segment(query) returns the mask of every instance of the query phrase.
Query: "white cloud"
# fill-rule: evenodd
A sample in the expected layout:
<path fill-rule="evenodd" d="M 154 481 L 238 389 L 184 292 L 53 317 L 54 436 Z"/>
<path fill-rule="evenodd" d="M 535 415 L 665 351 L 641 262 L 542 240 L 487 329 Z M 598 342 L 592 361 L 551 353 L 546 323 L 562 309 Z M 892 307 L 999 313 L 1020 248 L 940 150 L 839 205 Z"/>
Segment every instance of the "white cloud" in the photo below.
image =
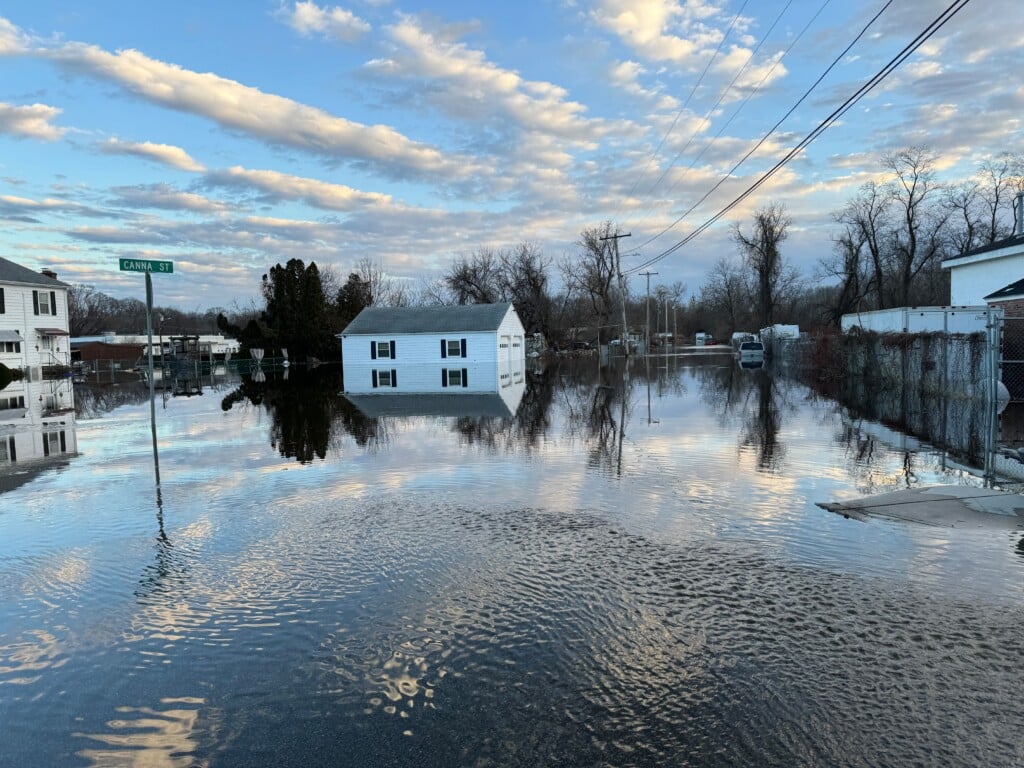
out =
<path fill-rule="evenodd" d="M 67 130 L 51 125 L 51 121 L 57 117 L 63 111 L 58 108 L 38 103 L 25 106 L 17 106 L 4 102 L 0 102 L 0 132 L 20 137 L 33 138 L 48 141 L 53 141 L 62 137 Z"/>
<path fill-rule="evenodd" d="M 567 140 L 587 145 L 624 126 L 604 120 L 587 117 L 585 105 L 569 99 L 566 90 L 552 83 L 526 80 L 515 71 L 503 68 L 488 60 L 484 53 L 426 30 L 410 16 L 402 16 L 398 22 L 386 29 L 398 48 L 392 57 L 368 62 L 367 69 L 383 75 L 430 81 L 431 87 L 423 98 L 429 98 L 447 112 L 460 118 L 487 121 L 511 121 L 513 126 L 554 135 Z"/>
<path fill-rule="evenodd" d="M 216 186 L 250 188 L 258 190 L 264 198 L 273 201 L 287 200 L 300 201 L 321 209 L 339 211 L 349 211 L 367 206 L 391 204 L 391 196 L 383 194 L 359 191 L 345 185 L 331 183 L 309 178 L 304 178 L 269 170 L 251 170 L 236 166 L 224 170 L 212 172 L 206 176 L 206 183 Z"/>
<path fill-rule="evenodd" d="M 189 211 L 199 213 L 217 213 L 229 210 L 229 206 L 194 193 L 181 192 L 168 184 L 161 183 L 148 185 L 124 187 L 116 187 L 111 190 L 117 195 L 116 204 L 132 208 L 153 208 L 171 210 Z"/>
<path fill-rule="evenodd" d="M 369 126 L 332 115 L 322 110 L 210 73 L 200 73 L 153 59 L 136 50 L 126 50 L 113 54 L 91 45 L 72 43 L 48 51 L 46 55 L 69 70 L 117 83 L 133 93 L 159 105 L 208 118 L 229 129 L 243 132 L 268 142 L 291 147 L 339 160 L 352 160 L 370 163 L 392 176 L 400 177 L 428 175 L 443 180 L 462 179 L 489 171 L 486 166 L 466 157 L 447 156 L 436 148 L 411 140 L 389 126 L 379 125 Z"/>
<path fill-rule="evenodd" d="M 29 44 L 28 39 L 19 29 L 5 18 L 0 17 L 0 55 L 16 54 L 24 52 L 27 48 Z"/>
<path fill-rule="evenodd" d="M 673 62 L 692 66 L 721 40 L 721 33 L 706 28 L 701 22 L 720 13 L 713 5 L 696 2 L 681 4 L 675 0 L 598 0 L 590 17 L 604 28 L 618 36 L 638 54 L 652 60 Z"/>
<path fill-rule="evenodd" d="M 288 24 L 300 34 L 306 36 L 317 33 L 347 42 L 352 42 L 371 30 L 371 25 L 348 10 L 336 6 L 332 8 L 322 8 L 311 2 L 296 2 L 292 11 L 287 17 Z"/>
<path fill-rule="evenodd" d="M 161 163 L 181 170 L 193 172 L 201 172 L 205 170 L 204 166 L 193 159 L 182 149 L 171 145 L 147 142 L 138 143 L 122 141 L 116 138 L 111 138 L 99 145 L 100 151 L 106 154 L 123 154 L 141 157 Z"/>

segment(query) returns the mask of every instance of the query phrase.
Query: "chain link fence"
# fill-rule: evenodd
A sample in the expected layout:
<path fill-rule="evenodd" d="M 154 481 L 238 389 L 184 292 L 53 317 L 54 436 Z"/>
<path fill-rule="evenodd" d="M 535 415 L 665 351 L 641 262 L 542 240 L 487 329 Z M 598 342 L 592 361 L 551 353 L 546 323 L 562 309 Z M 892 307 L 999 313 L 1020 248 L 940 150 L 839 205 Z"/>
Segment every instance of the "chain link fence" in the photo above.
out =
<path fill-rule="evenodd" d="M 1008 391 L 1011 402 L 1024 402 L 1024 317 L 1004 317 L 1003 322 L 1000 362 L 1000 379 Z"/>

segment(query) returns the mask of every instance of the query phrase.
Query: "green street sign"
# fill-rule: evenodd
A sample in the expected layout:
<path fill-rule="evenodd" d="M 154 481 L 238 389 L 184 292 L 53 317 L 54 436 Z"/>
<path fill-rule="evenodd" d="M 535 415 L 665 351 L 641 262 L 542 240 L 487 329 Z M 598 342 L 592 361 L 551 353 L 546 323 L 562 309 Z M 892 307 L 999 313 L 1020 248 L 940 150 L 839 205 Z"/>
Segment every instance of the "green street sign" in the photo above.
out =
<path fill-rule="evenodd" d="M 173 262 L 169 261 L 147 260 L 142 259 L 120 258 L 119 261 L 121 271 L 125 271 L 168 274 L 173 273 Z"/>

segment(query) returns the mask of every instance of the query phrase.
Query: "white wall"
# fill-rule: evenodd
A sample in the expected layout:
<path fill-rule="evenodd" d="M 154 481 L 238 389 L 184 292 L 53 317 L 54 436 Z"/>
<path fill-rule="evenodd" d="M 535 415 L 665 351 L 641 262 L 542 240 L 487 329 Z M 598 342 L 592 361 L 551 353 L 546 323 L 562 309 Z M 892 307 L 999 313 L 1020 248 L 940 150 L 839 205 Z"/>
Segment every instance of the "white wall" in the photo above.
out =
<path fill-rule="evenodd" d="M 984 297 L 1024 277 L 1024 250 L 1008 248 L 972 257 L 965 257 L 966 263 L 950 266 L 951 290 L 951 305 L 984 305 Z"/>
<path fill-rule="evenodd" d="M 70 364 L 70 344 L 68 335 L 51 337 L 52 356 L 44 349 L 44 345 L 35 328 L 59 328 L 67 331 L 69 327 L 66 288 L 45 288 L 6 283 L 3 286 L 5 311 L 0 316 L 0 330 L 19 332 L 23 339 L 20 354 L 0 353 L 0 362 L 11 368 L 30 368 L 58 363 Z M 34 315 L 33 291 L 45 292 L 48 297 L 52 290 L 56 299 L 56 314 Z"/>
<path fill-rule="evenodd" d="M 14 453 L 17 463 L 59 455 L 77 453 L 77 443 L 73 385 L 69 379 L 41 381 L 16 381 L 0 392 L 0 400 L 23 397 L 25 408 L 3 408 L 0 412 L 0 443 L 4 444 L 0 454 L 0 464 L 11 463 L 11 442 L 14 442 Z M 64 432 L 62 448 L 61 444 L 60 432 Z"/>
<path fill-rule="evenodd" d="M 991 317 L 1001 314 L 1002 310 L 983 305 L 977 306 L 923 307 L 903 308 L 848 314 L 841 317 L 841 328 L 844 333 L 855 327 L 878 333 L 917 333 L 940 332 L 967 334 L 985 331 Z"/>
<path fill-rule="evenodd" d="M 372 336 L 358 335 L 344 336 L 342 340 L 342 354 L 345 391 L 354 393 L 379 392 L 443 392 L 451 389 L 442 386 L 441 371 L 449 369 L 466 370 L 469 386 L 460 389 L 476 392 L 495 392 L 498 388 L 497 342 L 494 333 L 408 334 Z M 441 357 L 441 340 L 466 339 L 466 357 Z M 398 387 L 373 389 L 372 374 L 374 370 L 395 370 Z M 372 359 L 370 352 L 371 341 L 395 341 L 395 357 Z"/>

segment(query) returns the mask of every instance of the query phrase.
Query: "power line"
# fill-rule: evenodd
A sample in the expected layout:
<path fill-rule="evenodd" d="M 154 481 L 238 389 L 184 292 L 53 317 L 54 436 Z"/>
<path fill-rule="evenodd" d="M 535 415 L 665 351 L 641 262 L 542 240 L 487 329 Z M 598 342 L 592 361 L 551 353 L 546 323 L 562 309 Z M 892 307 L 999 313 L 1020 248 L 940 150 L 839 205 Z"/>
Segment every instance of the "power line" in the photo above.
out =
<path fill-rule="evenodd" d="M 656 158 L 669 136 L 675 128 L 680 118 L 722 49 L 749 0 L 744 0 L 718 45 L 714 53 L 708 61 L 699 77 L 691 89 L 684 102 L 676 114 L 670 126 L 661 139 L 658 145 L 652 154 L 640 175 L 634 183 L 627 196 L 631 196 L 645 176 L 651 164 Z"/>
<path fill-rule="evenodd" d="M 672 223 L 658 233 L 637 246 L 637 250 L 653 242 L 672 229 L 715 191 L 755 152 L 760 148 L 774 132 L 796 109 L 849 51 L 894 0 L 888 0 L 882 8 L 836 58 L 798 100 L 764 135 L 701 199 Z M 781 60 L 780 58 L 752 91 L 745 98 L 739 107 L 722 126 L 714 137 L 691 162 L 687 169 L 686 174 L 690 171 L 743 109 Z M 826 0 L 794 39 L 783 55 L 785 58 L 827 6 L 831 0 Z M 682 179 L 677 179 L 665 194 L 670 194 Z"/>
<path fill-rule="evenodd" d="M 660 261 L 691 241 L 754 192 L 794 157 L 879 84 L 923 44 L 970 2 L 970 0 L 955 0 L 880 70 L 826 118 L 777 163 L 742 193 L 680 241 L 660 254 L 635 267 L 627 270 L 627 274 L 635 273 Z"/>

